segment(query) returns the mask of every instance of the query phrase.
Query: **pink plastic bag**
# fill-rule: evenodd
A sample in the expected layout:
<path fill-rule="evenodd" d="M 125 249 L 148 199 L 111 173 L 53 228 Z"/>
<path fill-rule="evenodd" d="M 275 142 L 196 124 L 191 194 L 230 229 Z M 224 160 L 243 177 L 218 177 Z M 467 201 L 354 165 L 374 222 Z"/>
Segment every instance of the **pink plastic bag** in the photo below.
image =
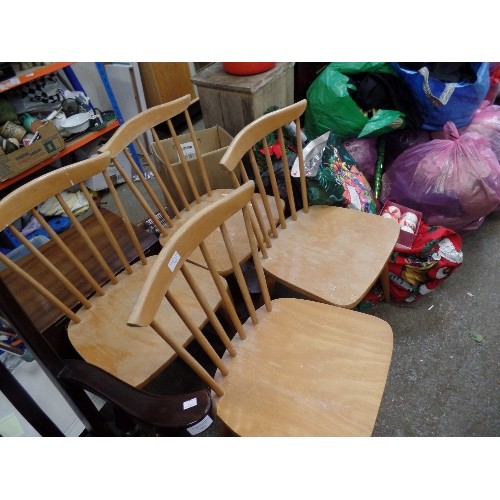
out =
<path fill-rule="evenodd" d="M 484 101 L 480 108 L 474 113 L 471 123 L 465 128 L 465 132 L 477 132 L 487 137 L 490 141 L 490 145 L 497 158 L 500 162 L 500 106 L 496 105 L 490 105 L 488 101 Z"/>
<path fill-rule="evenodd" d="M 377 137 L 373 137 L 369 138 L 359 138 L 343 141 L 342 144 L 355 161 L 358 168 L 364 175 L 368 183 L 372 184 L 374 176 L 377 159 Z"/>
<path fill-rule="evenodd" d="M 474 132 L 465 133 L 460 136 L 453 122 L 448 122 L 444 128 L 447 139 L 436 139 L 413 147 L 401 154 L 383 176 L 382 183 L 381 199 L 384 203 L 389 200 L 422 212 L 424 220 L 430 225 L 443 226 L 458 232 L 476 229 L 482 224 L 486 216 L 500 207 L 500 165 L 490 146 L 488 138 Z"/>
<path fill-rule="evenodd" d="M 432 140 L 431 132 L 422 130 L 415 130 L 406 129 L 402 130 L 398 130 L 390 133 L 385 136 L 385 149 L 384 168 L 387 170 L 398 156 L 408 149 L 415 146 Z"/>

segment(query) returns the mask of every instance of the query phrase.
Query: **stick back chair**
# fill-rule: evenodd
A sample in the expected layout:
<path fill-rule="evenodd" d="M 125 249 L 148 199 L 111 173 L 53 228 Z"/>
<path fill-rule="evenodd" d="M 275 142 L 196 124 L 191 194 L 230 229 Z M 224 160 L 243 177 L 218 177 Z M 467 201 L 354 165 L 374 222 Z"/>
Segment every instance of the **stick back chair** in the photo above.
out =
<path fill-rule="evenodd" d="M 82 358 L 130 385 L 139 388 L 151 381 L 176 357 L 174 352 L 151 328 L 137 329 L 127 326 L 128 314 L 157 255 L 146 256 L 138 239 L 138 230 L 130 220 L 117 188 L 113 184 L 107 170 L 110 160 L 109 154 L 105 153 L 45 174 L 21 186 L 0 200 L 0 229 L 7 228 L 31 252 L 33 263 L 28 270 L 5 254 L 0 254 L 0 262 L 6 269 L 1 276 L 10 273 L 9 286 L 21 288 L 24 295 L 20 305 L 27 307 L 32 303 L 41 314 L 52 315 L 55 309 L 66 323 L 65 327 L 70 343 Z M 110 219 L 105 209 L 98 207 L 84 180 L 99 173 L 103 174 L 110 192 L 120 212 Z M 38 248 L 12 223 L 28 212 L 50 236 L 51 241 Z M 183 277 L 179 276 L 175 286 L 182 302 L 197 325 L 203 326 L 208 319 Z M 209 272 L 199 266 L 190 264 L 191 270 L 208 290 L 207 307 L 213 312 L 221 306 L 221 300 Z M 49 199 L 54 206 L 59 205 L 60 213 L 68 217 L 72 227 L 60 233 L 55 232 L 40 209 Z M 184 345 L 192 341 L 192 335 L 183 322 L 172 316 L 171 306 L 165 300 L 159 312 L 171 325 L 179 342 Z M 79 186 L 78 197 L 89 205 L 85 216 L 78 217 L 74 212 L 67 189 Z M 135 262 L 130 262 L 123 251 L 127 245 L 135 249 Z"/>
<path fill-rule="evenodd" d="M 206 204 L 211 203 L 225 196 L 232 188 L 231 178 L 228 173 L 226 182 L 220 180 L 221 172 L 212 172 L 207 169 L 195 130 L 192 123 L 188 109 L 191 103 L 191 96 L 187 95 L 170 102 L 155 106 L 140 113 L 123 123 L 99 151 L 111 154 L 112 161 L 160 235 L 160 243 L 164 243 L 170 235 Z M 238 213 L 228 224 L 230 230 L 235 236 L 235 248 L 239 262 L 244 263 L 250 257 L 250 250 L 245 243 L 245 238 L 238 237 L 244 225 Z M 173 164 L 163 146 L 156 129 L 166 125 L 176 148 L 182 168 L 174 169 Z M 192 143 L 196 154 L 196 162 L 188 162 L 181 144 L 181 136 L 175 123 L 179 117 L 183 118 L 187 127 L 187 143 Z M 214 252 L 217 266 L 221 275 L 225 276 L 231 273 L 232 265 L 224 252 Z M 143 186 L 148 196 L 142 195 L 122 164 L 119 156 L 123 153 L 132 166 L 132 173 Z M 216 231 L 207 244 L 213 248 L 222 247 L 222 236 Z M 154 140 L 154 152 L 148 152 L 143 142 L 144 135 L 150 132 Z M 132 155 L 132 149 L 141 154 L 146 168 L 151 171 L 152 177 L 144 174 L 142 165 L 138 164 L 139 157 Z M 277 222 L 278 214 L 273 197 L 268 200 L 273 220 Z M 207 267 L 200 253 L 195 253 L 190 259 L 201 266 Z M 255 210 L 262 213 L 263 209 L 260 197 L 255 197 Z M 257 235 L 262 231 L 268 232 L 270 228 L 258 228 L 255 218 L 253 222 Z M 246 173 L 237 169 L 234 175 L 241 180 L 241 171 L 247 180 Z M 156 191 L 152 186 L 153 181 L 157 183 Z M 160 158 L 159 162 L 155 161 L 154 154 Z M 221 189 L 217 182 L 227 186 Z"/>
<path fill-rule="evenodd" d="M 165 340 L 212 391 L 218 416 L 234 434 L 242 436 L 368 436 L 372 433 L 385 387 L 392 354 L 393 337 L 391 328 L 385 321 L 367 314 L 313 301 L 295 298 L 270 299 L 251 223 L 249 204 L 254 192 L 254 181 L 249 181 L 216 203 L 206 206 L 166 243 L 155 262 L 129 318 L 129 324 L 141 328 L 150 326 Z M 210 323 L 213 330 L 211 335 L 196 326 L 180 303 L 172 285 L 178 274 L 183 274 L 202 304 L 205 296 L 186 266 L 190 254 L 199 247 L 216 282 L 220 279 L 205 240 L 219 226 L 232 261 L 238 264 L 225 222 L 237 211 L 241 211 L 265 304 L 256 309 L 243 274 L 237 264 L 234 270 L 247 311 L 237 310 L 224 292 L 222 297 L 233 320 L 233 327 L 228 330 L 212 315 Z M 158 316 L 159 307 L 166 297 L 177 313 L 188 326 L 210 360 L 208 364 L 201 362 L 176 341 L 169 325 Z"/>
<path fill-rule="evenodd" d="M 310 205 L 308 199 L 300 130 L 300 119 L 308 103 L 304 100 L 260 117 L 248 125 L 236 135 L 221 160 L 221 165 L 230 172 L 240 169 L 243 159 L 247 158 L 253 172 L 258 193 L 265 208 L 264 213 L 268 215 L 266 222 L 271 228 L 271 247 L 263 250 L 262 264 L 269 277 L 291 289 L 315 300 L 348 308 L 355 308 L 380 276 L 386 301 L 390 301 L 389 282 L 387 263 L 399 236 L 399 227 L 395 222 L 375 215 L 341 207 Z M 282 155 L 287 200 L 290 215 L 286 217 L 281 205 L 277 204 L 279 215 L 279 224 L 274 224 L 267 202 L 268 198 L 254 152 L 254 146 L 262 141 L 272 191 L 276 200 L 280 200 L 280 193 L 271 160 L 270 147 L 265 137 L 276 131 L 281 151 L 285 151 L 283 127 L 294 122 L 297 132 L 296 148 L 300 170 L 300 198 L 294 199 L 293 185 L 286 154 Z M 302 210 L 295 209 L 298 203 L 302 203 Z M 239 184 L 237 178 L 233 176 L 234 186 Z"/>

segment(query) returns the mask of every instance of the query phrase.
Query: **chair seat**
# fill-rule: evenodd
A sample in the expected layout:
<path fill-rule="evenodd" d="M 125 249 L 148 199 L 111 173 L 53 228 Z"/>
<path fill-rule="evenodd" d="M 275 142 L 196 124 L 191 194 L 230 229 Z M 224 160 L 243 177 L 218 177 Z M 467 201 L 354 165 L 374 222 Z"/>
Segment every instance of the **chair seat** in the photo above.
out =
<path fill-rule="evenodd" d="M 371 436 L 385 385 L 391 360 L 393 339 L 391 327 L 384 321 L 372 316 L 312 301 L 286 298 L 273 300 L 271 313 L 266 312 L 263 306 L 258 311 L 259 324 L 246 323 L 248 339 L 233 338 L 233 343 L 238 353 L 233 359 L 225 352 L 223 359 L 231 376 L 223 377 L 218 371 L 214 379 L 223 387 L 224 395 L 215 398 L 219 416 L 232 431 L 241 436 Z"/>
<path fill-rule="evenodd" d="M 297 221 L 288 220 L 286 229 L 278 228 L 279 237 L 272 240 L 272 252 L 269 252 L 269 258 L 260 258 L 265 271 L 277 281 L 290 288 L 315 300 L 348 308 L 355 307 L 376 281 L 399 236 L 399 226 L 392 221 L 379 216 L 341 207 L 321 206 L 311 206 L 307 214 L 302 211 L 297 212 Z"/>
<path fill-rule="evenodd" d="M 226 221 L 226 225 L 233 244 L 236 256 L 239 262 L 244 262 L 250 257 L 251 253 L 246 235 L 245 226 L 241 212 L 238 212 Z M 189 219 L 209 204 L 218 201 L 232 191 L 231 189 L 218 189 L 212 191 L 210 197 L 206 194 L 201 197 L 201 203 L 191 202 L 189 212 L 183 210 L 181 218 L 175 219 L 175 227 L 171 229 L 168 237 L 160 238 L 160 242 L 163 246 Z M 215 262 L 216 267 L 222 276 L 227 276 L 233 272 L 233 268 L 225 247 L 220 230 L 216 229 L 214 232 L 205 242 Z M 189 261 L 197 264 L 203 267 L 207 266 L 199 248 L 190 256 Z M 277 223 L 279 219 L 274 197 L 268 196 L 275 223 Z M 257 208 L 260 212 L 264 221 L 267 221 L 263 204 L 260 198 L 255 197 Z M 272 229 L 267 225 L 268 233 Z M 284 207 L 284 201 L 282 201 Z"/>
<path fill-rule="evenodd" d="M 154 261 L 158 256 L 148 257 L 148 266 L 137 263 L 132 266 L 133 274 L 122 273 L 117 276 L 119 282 L 115 285 L 109 283 L 103 287 L 105 296 L 93 296 L 90 300 L 92 308 L 77 311 L 82 322 L 78 323 L 69 322 L 68 333 L 70 341 L 82 358 L 135 387 L 142 387 L 152 379 L 172 361 L 176 356 L 173 350 L 150 326 L 138 328 L 127 326 L 127 319 Z M 183 275 L 179 273 L 173 282 L 174 292 L 189 312 L 190 317 L 202 328 L 207 322 L 207 317 L 196 300 Z M 164 299 L 159 311 L 159 320 L 166 324 L 174 339 L 182 345 L 187 345 L 192 339 L 192 334 L 174 311 L 168 301 Z M 191 264 L 189 268 L 198 283 L 202 283 L 211 308 L 216 311 L 222 301 L 208 270 Z"/>

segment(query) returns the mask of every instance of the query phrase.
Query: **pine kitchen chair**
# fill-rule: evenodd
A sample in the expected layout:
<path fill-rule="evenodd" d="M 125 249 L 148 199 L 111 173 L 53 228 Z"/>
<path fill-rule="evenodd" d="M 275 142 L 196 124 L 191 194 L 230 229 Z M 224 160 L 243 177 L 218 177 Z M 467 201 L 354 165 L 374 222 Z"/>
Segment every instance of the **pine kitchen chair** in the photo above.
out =
<path fill-rule="evenodd" d="M 245 157 L 252 168 L 257 188 L 267 215 L 271 214 L 267 202 L 268 198 L 254 152 L 254 146 L 262 142 L 271 186 L 276 200 L 281 197 L 272 165 L 266 135 L 277 132 L 281 151 L 285 151 L 283 127 L 294 122 L 297 132 L 296 150 L 298 154 L 300 173 L 300 190 L 302 209 L 297 211 L 287 156 L 282 154 L 286 194 L 290 215 L 286 218 L 281 204 L 277 204 L 279 212 L 279 225 L 274 224 L 273 218 L 268 216 L 267 223 L 272 229 L 271 246 L 262 252 L 261 262 L 268 277 L 311 299 L 347 308 L 354 308 L 380 277 L 386 301 L 390 301 L 389 282 L 387 263 L 399 236 L 399 227 L 394 221 L 352 209 L 320 205 L 311 206 L 308 202 L 300 128 L 300 118 L 308 104 L 305 99 L 297 103 L 262 116 L 248 125 L 236 135 L 221 160 L 221 165 L 230 172 L 238 171 Z M 237 177 L 233 175 L 234 186 L 240 185 Z"/>
<path fill-rule="evenodd" d="M 80 357 L 133 387 L 140 388 L 156 377 L 176 356 L 174 352 L 151 328 L 137 329 L 127 326 L 127 318 L 154 260 L 156 255 L 145 256 L 137 234 L 152 234 L 133 225 L 107 170 L 110 160 L 109 154 L 104 153 L 91 158 L 53 171 L 24 184 L 0 200 L 0 229 L 8 228 L 14 237 L 30 251 L 31 264 L 29 268 L 11 260 L 6 255 L 0 254 L 0 261 L 5 267 L 0 276 L 13 291 L 23 307 L 34 309 L 29 316 L 37 315 L 54 317 L 54 324 L 65 323 L 64 334 Z M 115 214 L 98 207 L 84 181 L 100 172 L 103 176 L 120 213 Z M 26 213 L 30 213 L 50 237 L 50 241 L 38 249 L 12 223 Z M 180 275 L 175 285 L 181 301 L 188 310 L 193 322 L 201 327 L 207 322 L 207 316 L 203 308 L 198 305 L 184 278 Z M 48 200 L 60 205 L 61 213 L 69 218 L 72 227 L 58 234 L 41 213 L 41 206 Z M 212 315 L 222 303 L 208 270 L 196 265 L 190 265 L 191 272 L 195 274 L 208 292 L 207 307 Z M 161 314 L 174 330 L 177 341 L 184 345 L 191 341 L 192 336 L 188 328 L 179 320 L 170 320 L 173 311 L 165 300 L 161 308 Z M 78 186 L 79 198 L 85 200 L 89 207 L 85 217 L 77 217 L 71 208 L 67 190 Z M 125 254 L 125 248 L 132 248 L 135 262 L 129 261 Z"/>
<path fill-rule="evenodd" d="M 141 329 L 150 326 L 171 346 L 200 379 L 200 383 L 211 388 L 219 419 L 235 434 L 241 436 L 371 436 L 376 420 L 391 361 L 393 342 L 392 329 L 385 321 L 370 315 L 315 301 L 293 298 L 270 299 L 256 241 L 251 224 L 249 204 L 254 192 L 254 181 L 249 181 L 220 200 L 205 207 L 174 234 L 161 250 L 155 262 L 129 318 L 129 324 Z M 219 226 L 233 263 L 237 261 L 225 223 L 237 211 L 241 210 L 265 304 L 256 310 L 242 271 L 237 265 L 234 270 L 248 314 L 236 311 L 227 295 L 221 295 L 234 321 L 234 327 L 228 333 L 213 315 L 210 322 L 214 334 L 206 335 L 193 322 L 172 287 L 177 275 L 183 274 L 202 304 L 204 300 L 202 288 L 188 270 L 187 262 L 192 252 L 199 247 L 205 258 L 215 281 L 221 280 L 204 241 Z M 157 311 L 165 297 L 190 329 L 212 363 L 201 362 L 176 341 L 169 324 L 162 320 Z"/>
<path fill-rule="evenodd" d="M 172 101 L 155 106 L 140 113 L 123 123 L 106 143 L 100 148 L 99 152 L 109 152 L 116 167 L 147 216 L 155 224 L 162 245 L 172 233 L 206 204 L 211 203 L 225 196 L 232 188 L 231 178 L 222 170 L 210 171 L 206 168 L 199 142 L 190 117 L 188 109 L 191 103 L 191 96 L 187 95 Z M 250 250 L 245 244 L 245 238 L 238 237 L 244 225 L 238 213 L 234 219 L 228 222 L 231 233 L 235 235 L 235 249 L 240 263 L 247 261 L 250 255 Z M 177 152 L 180 164 L 174 169 L 174 164 L 163 147 L 156 129 L 166 124 Z M 232 265 L 223 252 L 215 252 L 215 257 L 220 274 L 226 276 L 232 272 Z M 132 173 L 143 186 L 148 196 L 143 196 L 121 163 L 119 155 L 124 154 L 132 167 Z M 183 144 L 192 144 L 196 155 L 195 163 L 189 163 L 181 145 L 181 139 Z M 154 140 L 153 152 L 148 152 L 142 141 L 143 136 L 150 132 Z M 175 122 L 179 117 L 184 118 L 188 130 L 187 134 L 179 134 L 176 129 Z M 207 245 L 222 248 L 222 239 L 219 233 L 215 231 Z M 263 221 L 262 217 L 256 217 L 253 222 L 256 233 L 261 238 L 267 236 L 268 228 L 257 228 L 257 220 Z M 146 170 L 150 170 L 153 176 L 144 175 L 142 165 L 138 164 L 139 158 L 131 153 L 133 149 L 142 156 Z M 272 220 L 277 221 L 279 215 L 272 197 L 268 201 L 272 214 Z M 191 260 L 201 266 L 207 267 L 200 253 L 195 253 Z M 260 197 L 255 197 L 255 210 L 260 214 L 263 210 Z M 240 180 L 242 175 L 247 179 L 245 171 L 236 170 L 235 175 Z M 151 186 L 155 181 L 161 195 Z M 161 161 L 156 162 L 154 155 Z"/>

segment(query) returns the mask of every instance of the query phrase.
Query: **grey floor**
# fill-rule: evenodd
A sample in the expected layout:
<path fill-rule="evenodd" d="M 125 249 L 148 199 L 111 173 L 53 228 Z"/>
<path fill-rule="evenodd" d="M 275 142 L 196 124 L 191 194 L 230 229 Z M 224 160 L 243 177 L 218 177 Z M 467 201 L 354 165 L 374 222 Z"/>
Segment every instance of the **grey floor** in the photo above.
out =
<path fill-rule="evenodd" d="M 374 432 L 374 436 L 500 436 L 500 304 L 499 283 L 500 213 L 489 215 L 482 226 L 462 239 L 464 259 L 462 266 L 439 287 L 416 303 L 405 306 L 378 304 L 369 313 L 388 321 L 394 330 L 394 348 L 392 365 Z M 480 334 L 484 340 L 479 343 L 471 337 L 471 331 Z"/>
<path fill-rule="evenodd" d="M 462 237 L 464 262 L 440 287 L 418 301 L 407 305 L 379 303 L 365 313 L 385 319 L 392 327 L 394 334 L 394 346 L 393 357 L 385 392 L 373 434 L 375 436 L 480 436 L 485 437 L 500 436 L 500 296 L 499 292 L 500 246 L 500 211 L 488 216 L 482 226 Z M 218 421 L 200 436 L 218 436 L 224 431 Z M 484 337 L 479 343 L 471 335 L 472 331 Z M 278 295 L 294 295 L 283 288 L 279 288 Z M 145 216 L 141 213 L 137 213 L 137 221 Z"/>

